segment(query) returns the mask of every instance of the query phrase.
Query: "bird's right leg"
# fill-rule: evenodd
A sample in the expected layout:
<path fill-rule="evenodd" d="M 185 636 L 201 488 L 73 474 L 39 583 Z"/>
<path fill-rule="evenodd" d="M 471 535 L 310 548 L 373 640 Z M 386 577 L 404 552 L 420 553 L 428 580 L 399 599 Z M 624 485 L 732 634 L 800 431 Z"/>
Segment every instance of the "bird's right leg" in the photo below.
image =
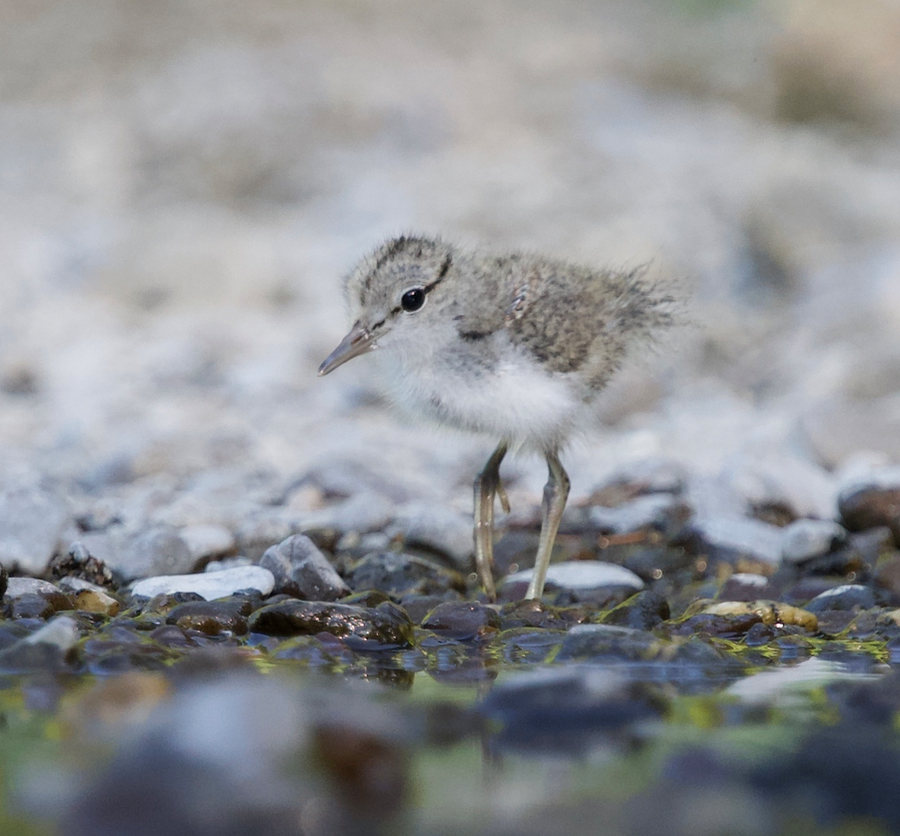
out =
<path fill-rule="evenodd" d="M 492 570 L 493 556 L 493 539 L 494 499 L 498 497 L 505 512 L 509 511 L 508 499 L 499 474 L 500 465 L 509 447 L 505 441 L 500 443 L 476 478 L 474 484 L 474 533 L 476 569 L 489 600 L 494 600 L 496 596 Z"/>

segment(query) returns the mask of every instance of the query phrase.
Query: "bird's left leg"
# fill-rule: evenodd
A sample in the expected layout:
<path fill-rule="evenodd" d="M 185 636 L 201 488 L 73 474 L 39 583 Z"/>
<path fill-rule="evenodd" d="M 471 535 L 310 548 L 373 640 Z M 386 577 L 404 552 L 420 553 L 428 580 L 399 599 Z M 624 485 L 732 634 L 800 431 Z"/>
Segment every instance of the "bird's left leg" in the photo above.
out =
<path fill-rule="evenodd" d="M 526 595 L 527 599 L 541 599 L 553 547 L 569 493 L 570 481 L 559 459 L 557 451 L 545 453 L 549 471 L 549 479 L 544 488 L 542 508 L 542 524 L 534 571 Z"/>

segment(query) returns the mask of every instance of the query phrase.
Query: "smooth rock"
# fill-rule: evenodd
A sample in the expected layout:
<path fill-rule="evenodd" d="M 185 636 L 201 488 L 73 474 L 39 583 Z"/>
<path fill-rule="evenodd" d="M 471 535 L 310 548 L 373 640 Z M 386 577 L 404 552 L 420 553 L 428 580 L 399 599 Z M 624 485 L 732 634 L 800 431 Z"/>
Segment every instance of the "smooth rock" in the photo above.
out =
<path fill-rule="evenodd" d="M 27 594 L 36 594 L 46 596 L 52 596 L 61 594 L 60 589 L 53 584 L 47 581 L 35 578 L 23 577 L 10 577 L 8 581 L 6 596 L 9 599 L 17 598 Z"/>
<path fill-rule="evenodd" d="M 275 579 L 275 592 L 315 601 L 333 601 L 350 593 L 350 588 L 315 544 L 304 534 L 292 536 L 266 550 L 259 560 L 260 566 L 271 571 Z"/>
<path fill-rule="evenodd" d="M 45 570 L 56 549 L 69 521 L 69 510 L 66 501 L 54 492 L 34 486 L 5 489 L 0 494 L 0 563 L 12 571 L 17 570 L 31 574 L 40 574 Z"/>
<path fill-rule="evenodd" d="M 76 592 L 71 596 L 75 609 L 83 612 L 94 613 L 113 617 L 119 613 L 120 605 L 116 599 L 102 591 L 98 591 L 90 589 L 83 589 Z"/>
<path fill-rule="evenodd" d="M 231 599 L 222 601 L 200 601 L 184 603 L 172 608 L 167 615 L 166 622 L 183 630 L 191 630 L 210 635 L 219 635 L 225 633 L 236 635 L 245 635 L 248 630 L 247 617 L 251 608 L 248 601 Z"/>
<path fill-rule="evenodd" d="M 776 602 L 767 601 L 739 602 L 724 601 L 705 606 L 701 615 L 721 616 L 732 620 L 736 627 L 741 624 L 745 624 L 747 630 L 753 623 L 761 622 L 767 625 L 795 625 L 812 632 L 816 630 L 817 624 L 816 617 L 807 610 Z"/>
<path fill-rule="evenodd" d="M 599 561 L 584 560 L 586 561 L 573 561 L 551 564 L 547 571 L 546 583 L 558 588 L 574 590 L 586 590 L 609 586 L 624 586 L 639 590 L 645 587 L 644 581 L 632 571 L 616 564 Z M 529 582 L 533 571 L 529 569 L 509 575 L 503 579 L 502 584 Z"/>
<path fill-rule="evenodd" d="M 846 539 L 847 533 L 843 527 L 831 520 L 801 519 L 790 524 L 783 529 L 782 552 L 782 560 L 791 563 L 799 563 L 829 552 Z"/>
<path fill-rule="evenodd" d="M 327 633 L 340 639 L 349 647 L 360 650 L 410 647 L 413 643 L 413 625 L 404 611 L 399 607 L 389 602 L 373 608 L 334 603 L 287 600 L 265 606 L 254 612 L 250 619 L 249 626 L 250 631 L 276 636 L 316 635 L 320 633 Z"/>
<path fill-rule="evenodd" d="M 458 602 L 444 602 L 437 605 L 423 620 L 421 626 L 436 633 L 440 637 L 457 641 L 466 641 L 495 634 L 501 625 L 501 619 L 497 610 L 478 603 L 462 601 Z"/>
<path fill-rule="evenodd" d="M 646 631 L 627 627 L 602 624 L 575 625 L 570 629 L 556 658 L 557 661 L 597 661 L 610 662 L 645 661 L 653 658 L 665 642 Z"/>
<path fill-rule="evenodd" d="M 58 672 L 65 666 L 67 656 L 79 639 L 79 632 L 75 620 L 67 616 L 57 616 L 35 632 L 0 651 L 0 671 L 8 673 L 41 672 Z"/>
<path fill-rule="evenodd" d="M 811 612 L 821 612 L 833 610 L 870 609 L 875 606 L 875 601 L 873 591 L 870 587 L 859 584 L 843 584 L 822 592 L 806 604 L 805 609 Z"/>
<path fill-rule="evenodd" d="M 147 578 L 132 584 L 130 591 L 135 596 L 151 598 L 160 594 L 172 594 L 182 592 L 197 594 L 207 600 L 222 598 L 243 590 L 255 590 L 266 596 L 272 592 L 275 582 L 274 577 L 269 570 L 259 566 L 245 566 L 219 572 L 185 575 L 160 576 Z"/>

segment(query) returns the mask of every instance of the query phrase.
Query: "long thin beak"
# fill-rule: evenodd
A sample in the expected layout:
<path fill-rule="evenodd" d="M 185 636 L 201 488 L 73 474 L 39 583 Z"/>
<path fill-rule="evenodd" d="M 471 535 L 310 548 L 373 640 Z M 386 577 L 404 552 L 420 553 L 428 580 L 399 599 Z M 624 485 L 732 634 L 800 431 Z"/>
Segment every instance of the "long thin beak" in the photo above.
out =
<path fill-rule="evenodd" d="M 327 374 L 351 359 L 372 350 L 376 347 L 372 335 L 360 322 L 356 322 L 350 331 L 322 363 L 318 370 L 318 375 L 322 376 Z"/>

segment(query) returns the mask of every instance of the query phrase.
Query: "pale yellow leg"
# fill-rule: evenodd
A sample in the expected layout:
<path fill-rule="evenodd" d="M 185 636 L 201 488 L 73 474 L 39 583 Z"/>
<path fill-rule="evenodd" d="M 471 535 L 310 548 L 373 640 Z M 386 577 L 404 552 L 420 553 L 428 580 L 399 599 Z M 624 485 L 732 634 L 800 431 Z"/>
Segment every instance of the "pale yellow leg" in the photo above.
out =
<path fill-rule="evenodd" d="M 542 595 L 553 547 L 569 493 L 570 481 L 559 459 L 556 451 L 546 453 L 546 459 L 549 471 L 549 479 L 544 488 L 542 508 L 542 524 L 534 571 L 526 595 L 526 599 L 540 599 Z"/>
<path fill-rule="evenodd" d="M 499 471 L 500 465 L 508 449 L 507 442 L 501 442 L 476 478 L 474 484 L 474 533 L 476 568 L 482 584 L 489 599 L 494 601 L 496 594 L 492 571 L 493 557 L 493 539 L 494 499 L 499 496 L 501 504 L 505 512 L 509 511 L 508 497 L 500 479 Z"/>

